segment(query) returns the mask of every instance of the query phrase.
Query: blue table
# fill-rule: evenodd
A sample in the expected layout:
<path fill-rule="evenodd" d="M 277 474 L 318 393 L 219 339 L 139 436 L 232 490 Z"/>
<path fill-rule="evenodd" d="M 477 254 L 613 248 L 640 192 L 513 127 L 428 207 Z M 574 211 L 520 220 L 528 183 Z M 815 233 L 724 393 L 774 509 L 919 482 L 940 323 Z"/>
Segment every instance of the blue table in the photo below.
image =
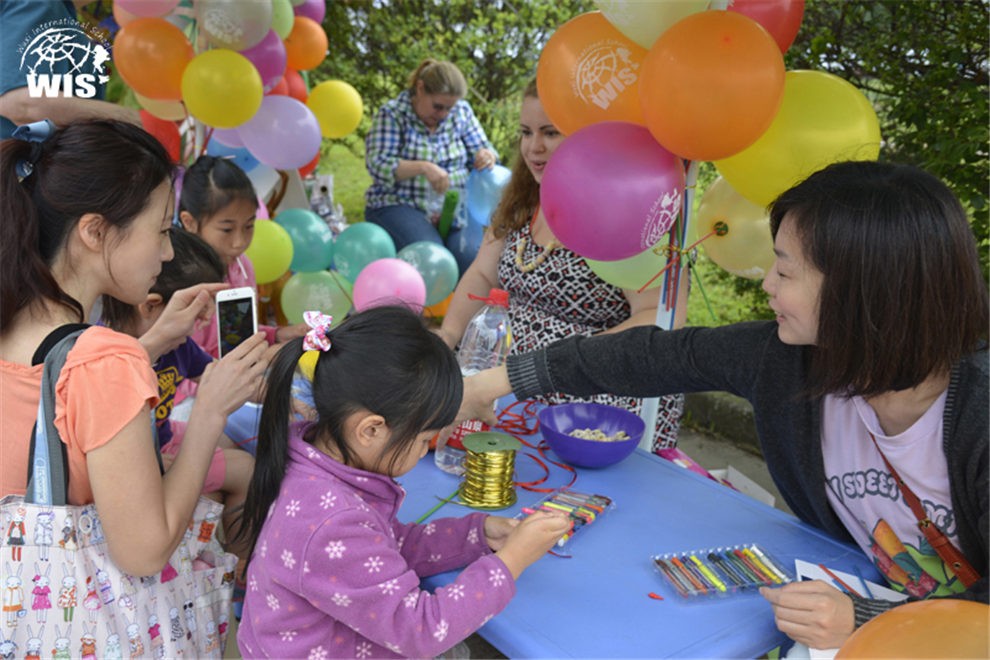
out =
<path fill-rule="evenodd" d="M 609 495 L 616 507 L 580 533 L 565 548 L 573 558 L 546 556 L 528 568 L 517 583 L 517 594 L 505 609 L 478 632 L 509 658 L 758 657 L 788 640 L 775 627 L 770 606 L 756 591 L 684 600 L 662 580 L 650 561 L 651 555 L 712 547 L 756 543 L 769 552 L 792 574 L 795 557 L 849 572 L 856 565 L 869 580 L 880 578 L 859 548 L 839 542 L 791 516 L 640 449 L 617 465 L 595 470 L 579 468 L 574 490 Z M 404 521 L 415 520 L 456 489 L 460 480 L 435 468 L 431 452 L 408 474 L 399 479 L 408 493 L 398 516 Z M 511 517 L 544 495 L 517 488 L 518 500 L 514 506 L 494 513 Z M 543 472 L 526 456 L 516 456 L 517 479 L 538 478 Z M 453 581 L 456 571 L 426 578 L 424 585 L 432 589 Z M 460 516 L 471 510 L 449 503 L 431 517 Z M 570 474 L 554 467 L 547 486 L 565 485 Z M 664 596 L 662 602 L 648 597 L 649 591 Z"/>

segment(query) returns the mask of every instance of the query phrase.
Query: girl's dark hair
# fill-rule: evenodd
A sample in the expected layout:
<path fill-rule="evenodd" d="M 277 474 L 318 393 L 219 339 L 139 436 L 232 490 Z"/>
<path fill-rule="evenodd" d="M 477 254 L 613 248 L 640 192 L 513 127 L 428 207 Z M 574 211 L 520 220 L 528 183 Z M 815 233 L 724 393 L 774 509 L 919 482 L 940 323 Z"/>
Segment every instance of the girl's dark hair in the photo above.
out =
<path fill-rule="evenodd" d="M 346 465 L 355 465 L 353 452 L 346 445 L 344 423 L 351 414 L 365 410 L 383 417 L 391 432 L 390 439 L 382 454 L 393 452 L 387 465 L 356 465 L 363 469 L 380 469 L 390 474 L 395 463 L 412 449 L 417 435 L 427 430 L 440 429 L 454 421 L 462 398 L 463 381 L 455 356 L 438 335 L 428 330 L 421 317 L 404 307 L 384 306 L 369 309 L 352 316 L 328 333 L 333 346 L 318 356 L 313 378 L 312 391 L 318 418 L 303 438 L 310 444 L 319 439 L 333 445 Z M 260 424 L 255 468 L 245 504 L 243 522 L 236 538 L 249 540 L 252 551 L 270 507 L 277 496 L 287 467 L 291 396 L 290 389 L 296 366 L 303 353 L 301 337 L 286 343 L 271 364 Z"/>
<path fill-rule="evenodd" d="M 184 173 L 179 203 L 179 212 L 186 211 L 199 223 L 235 201 L 246 201 L 256 204 L 258 199 L 250 179 L 244 171 L 230 159 L 204 155 L 198 158 Z"/>
<path fill-rule="evenodd" d="M 793 221 L 806 259 L 823 274 L 816 345 L 811 358 L 810 394 L 838 393 L 865 396 L 915 387 L 932 374 L 946 373 L 986 337 L 988 325 L 988 291 L 980 267 L 975 241 L 962 206 L 946 185 L 933 176 L 913 166 L 873 162 L 846 162 L 830 165 L 784 193 L 771 205 L 770 222 L 774 237 L 786 217 Z"/>
<path fill-rule="evenodd" d="M 204 282 L 223 282 L 227 270 L 219 256 L 211 246 L 197 235 L 174 226 L 169 232 L 174 253 L 173 259 L 162 264 L 162 269 L 150 291 L 161 296 L 163 305 L 168 303 L 173 295 L 178 291 Z M 118 330 L 135 316 L 135 307 L 104 294 L 102 319 L 110 327 Z"/>
<path fill-rule="evenodd" d="M 44 143 L 30 143 L 16 138 L 0 141 L 0 333 L 21 310 L 42 300 L 53 301 L 73 311 L 83 320 L 86 312 L 79 303 L 62 290 L 49 269 L 62 249 L 71 230 L 85 213 L 100 214 L 109 225 L 125 230 L 146 207 L 153 191 L 174 176 L 173 166 L 167 152 L 157 140 L 140 128 L 129 123 L 106 120 L 96 120 L 71 124 L 57 130 Z M 15 167 L 19 161 L 33 162 L 33 171 L 20 181 Z"/>
<path fill-rule="evenodd" d="M 519 230 L 529 222 L 540 201 L 540 185 L 532 175 L 521 153 L 521 136 L 516 142 L 516 153 L 512 168 L 511 177 L 492 216 L 491 228 L 495 238 L 503 238 L 513 231 Z M 523 98 L 539 98 L 535 77 L 527 85 L 523 92 Z"/>

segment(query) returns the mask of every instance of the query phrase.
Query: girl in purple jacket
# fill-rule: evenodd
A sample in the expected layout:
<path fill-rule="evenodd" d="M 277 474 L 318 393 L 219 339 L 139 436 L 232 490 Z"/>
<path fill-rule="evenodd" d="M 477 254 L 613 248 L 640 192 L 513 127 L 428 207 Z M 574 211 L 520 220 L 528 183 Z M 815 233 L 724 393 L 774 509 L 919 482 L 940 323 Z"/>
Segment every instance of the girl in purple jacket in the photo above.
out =
<path fill-rule="evenodd" d="M 244 658 L 265 657 L 435 657 L 464 639 L 504 608 L 515 592 L 515 581 L 525 568 L 549 550 L 569 527 L 565 517 L 533 515 L 522 521 L 479 513 L 420 524 L 403 524 L 395 518 L 405 492 L 393 479 L 411 470 L 426 453 L 431 436 L 454 420 L 462 397 L 462 380 L 454 354 L 413 312 L 401 307 L 378 307 L 361 312 L 331 330 L 329 317 L 307 312 L 311 332 L 287 344 L 272 363 L 259 438 L 256 467 L 245 508 L 243 533 L 252 547 L 238 646 Z M 317 421 L 291 422 L 290 386 L 297 363 L 307 349 L 318 353 L 312 382 Z M 456 581 L 431 593 L 420 588 L 420 577 L 466 566 Z"/>

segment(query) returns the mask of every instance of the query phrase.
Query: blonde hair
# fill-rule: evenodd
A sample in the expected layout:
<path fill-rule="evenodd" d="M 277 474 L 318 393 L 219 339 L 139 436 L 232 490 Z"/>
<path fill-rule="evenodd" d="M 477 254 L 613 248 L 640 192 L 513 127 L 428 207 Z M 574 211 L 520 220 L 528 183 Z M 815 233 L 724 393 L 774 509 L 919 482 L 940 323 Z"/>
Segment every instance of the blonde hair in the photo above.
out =
<path fill-rule="evenodd" d="M 529 222 L 540 202 L 540 185 L 533 176 L 521 154 L 521 138 L 517 141 L 515 157 L 510 180 L 506 185 L 498 205 L 492 215 L 491 228 L 494 238 L 503 238 L 511 231 L 519 230 Z M 539 99 L 535 78 L 527 84 L 522 97 Z"/>
<path fill-rule="evenodd" d="M 462 73 L 456 65 L 448 61 L 439 61 L 428 58 L 423 60 L 409 78 L 409 91 L 415 95 L 418 80 L 422 80 L 425 94 L 434 94 L 454 96 L 462 99 L 467 94 L 467 83 Z"/>

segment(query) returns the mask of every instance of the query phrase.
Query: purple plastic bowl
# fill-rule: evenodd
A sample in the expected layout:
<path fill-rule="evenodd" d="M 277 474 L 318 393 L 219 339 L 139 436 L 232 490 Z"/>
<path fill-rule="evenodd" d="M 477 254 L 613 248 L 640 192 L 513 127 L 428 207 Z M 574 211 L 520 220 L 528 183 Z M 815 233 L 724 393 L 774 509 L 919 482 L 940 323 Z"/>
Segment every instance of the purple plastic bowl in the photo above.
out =
<path fill-rule="evenodd" d="M 579 402 L 551 406 L 541 409 L 537 414 L 543 437 L 557 456 L 566 463 L 582 467 L 595 468 L 608 466 L 623 460 L 633 452 L 639 443 L 644 431 L 645 423 L 639 416 L 627 410 L 603 404 Z M 598 429 L 609 436 L 623 430 L 630 439 L 609 442 L 586 440 L 568 435 L 572 430 L 585 428 Z"/>

